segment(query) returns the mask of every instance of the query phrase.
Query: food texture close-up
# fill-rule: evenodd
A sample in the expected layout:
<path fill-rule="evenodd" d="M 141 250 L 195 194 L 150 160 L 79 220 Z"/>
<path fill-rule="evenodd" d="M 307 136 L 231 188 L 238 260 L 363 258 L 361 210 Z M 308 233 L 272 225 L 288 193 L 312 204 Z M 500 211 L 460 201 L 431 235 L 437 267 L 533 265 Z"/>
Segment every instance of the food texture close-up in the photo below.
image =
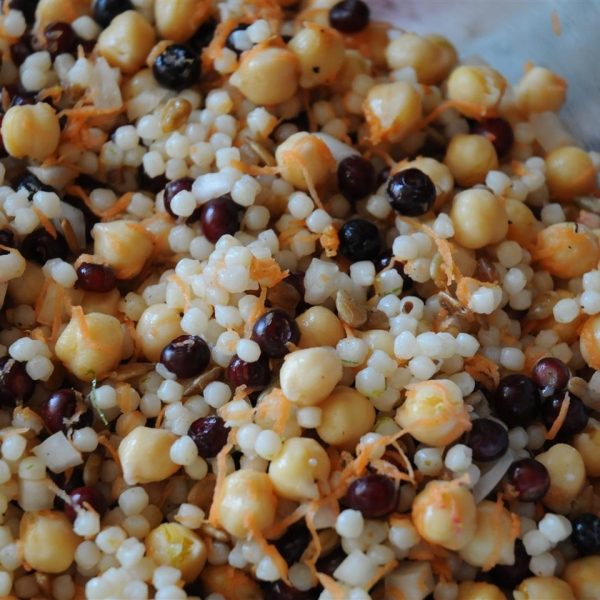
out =
<path fill-rule="evenodd" d="M 569 105 L 569 74 L 523 57 L 520 77 L 507 77 L 481 56 L 464 56 L 445 33 L 415 33 L 372 1 L 341 0 L 2 0 L 0 22 L 0 597 L 12 600 L 600 600 L 600 151 L 570 132 L 558 112 Z M 562 20 L 540 7 L 540 17 L 559 40 Z"/>

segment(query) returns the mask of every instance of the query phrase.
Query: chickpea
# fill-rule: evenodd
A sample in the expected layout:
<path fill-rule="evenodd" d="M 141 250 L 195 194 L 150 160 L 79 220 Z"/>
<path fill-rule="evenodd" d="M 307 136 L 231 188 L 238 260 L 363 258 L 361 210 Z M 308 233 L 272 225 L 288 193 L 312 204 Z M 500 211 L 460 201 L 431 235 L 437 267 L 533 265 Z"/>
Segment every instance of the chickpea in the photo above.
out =
<path fill-rule="evenodd" d="M 323 447 L 315 440 L 308 438 L 296 437 L 285 441 L 278 455 L 270 464 L 268 473 L 276 493 L 280 497 L 299 502 L 307 500 L 318 500 L 320 496 L 318 483 L 326 483 L 331 470 L 330 459 Z"/>
<path fill-rule="evenodd" d="M 196 2 L 188 0 L 158 0 L 154 5 L 154 11 L 155 25 L 160 37 L 167 40 L 171 40 L 176 43 L 183 43 L 189 40 L 198 29 L 203 22 L 210 16 L 211 6 L 210 2 Z"/>
<path fill-rule="evenodd" d="M 413 502 L 412 513 L 413 522 L 419 533 L 425 540 L 433 544 L 438 544 L 445 548 L 452 550 L 458 550 L 466 545 L 474 535 L 476 527 L 476 504 L 472 494 L 468 489 L 455 483 L 442 481 L 431 481 L 426 486 L 415 498 Z"/>
<path fill-rule="evenodd" d="M 436 187 L 436 199 L 433 208 L 434 211 L 439 211 L 451 197 L 454 190 L 454 180 L 450 169 L 444 164 L 432 158 L 426 157 L 417 157 L 416 159 L 405 163 L 404 162 L 398 163 L 397 167 L 392 170 L 391 174 L 411 168 L 416 168 L 420 170 L 430 177 Z"/>
<path fill-rule="evenodd" d="M 501 200 L 491 192 L 483 189 L 469 189 L 461 192 L 454 197 L 450 214 L 454 228 L 454 239 L 461 245 L 469 249 L 479 249 L 491 244 L 498 243 L 503 240 L 508 230 L 508 216 Z"/>
<path fill-rule="evenodd" d="M 277 421 L 278 413 L 277 397 L 267 394 L 263 398 L 258 401 L 261 409 L 255 414 L 254 422 L 263 429 L 272 429 Z M 281 432 L 281 437 L 287 439 L 300 436 L 302 433 L 302 429 L 298 424 L 295 416 L 292 412 L 287 419 Z"/>
<path fill-rule="evenodd" d="M 446 446 L 454 441 L 471 427 L 468 413 L 464 404 L 462 394 L 458 386 L 450 380 L 442 379 L 433 381 L 425 381 L 409 386 L 404 404 L 398 408 L 394 419 L 402 428 L 407 429 L 414 438 L 423 443 L 436 447 Z"/>
<path fill-rule="evenodd" d="M 368 345 L 368 351 L 365 362 L 369 359 L 375 350 L 380 350 L 386 353 L 389 357 L 394 357 L 394 336 L 389 331 L 381 330 L 372 330 L 365 332 L 357 332 L 358 336 Z"/>
<path fill-rule="evenodd" d="M 459 186 L 466 188 L 484 182 L 489 171 L 498 169 L 498 157 L 492 142 L 484 136 L 459 134 L 453 137 L 447 149 L 444 161 Z"/>
<path fill-rule="evenodd" d="M 596 267 L 600 257 L 600 246 L 595 235 L 584 226 L 571 222 L 565 222 L 552 225 L 540 231 L 537 237 L 537 243 L 532 252 L 533 257 L 539 264 L 541 268 L 558 277 L 569 279 L 581 276 Z"/>
<path fill-rule="evenodd" d="M 12 106 L 6 113 L 0 129 L 6 150 L 12 157 L 21 158 L 27 157 L 37 161 L 43 161 L 56 151 L 60 137 L 60 127 L 57 114 L 49 104 L 41 102 L 33 105 Z"/>
<path fill-rule="evenodd" d="M 248 520 L 252 520 L 252 526 L 261 531 L 272 525 L 275 519 L 277 504 L 277 498 L 269 475 L 248 469 L 241 469 L 230 474 L 225 478 L 221 497 L 213 500 L 218 503 L 218 512 L 217 517 L 222 528 L 232 535 L 240 538 L 244 538 L 250 533 Z"/>
<path fill-rule="evenodd" d="M 514 550 L 514 543 L 519 531 L 519 522 L 517 517 L 513 522 L 513 515 L 502 506 L 484 499 L 477 507 L 476 526 L 475 534 L 467 544 L 459 550 L 460 556 L 470 564 L 475 566 L 482 567 L 487 570 L 497 564 L 506 565 L 514 564 L 515 559 Z"/>
<path fill-rule="evenodd" d="M 576 196 L 584 196 L 593 192 L 596 187 L 596 171 L 590 155 L 580 148 L 568 146 L 555 149 L 546 156 L 546 180 L 551 197 L 563 202 L 569 201 Z"/>
<path fill-rule="evenodd" d="M 382 141 L 398 142 L 413 132 L 422 118 L 422 98 L 409 82 L 394 82 L 375 85 L 370 89 L 363 104 L 363 110 L 369 130 L 370 140 L 374 145 Z"/>
<path fill-rule="evenodd" d="M 326 443 L 345 450 L 353 451 L 363 435 L 370 432 L 375 422 L 375 410 L 371 402 L 356 390 L 345 386 L 339 386 L 332 393 L 320 406 L 323 412 L 321 423 L 317 429 L 317 433 Z"/>
<path fill-rule="evenodd" d="M 101 32 L 97 42 L 98 53 L 105 58 L 112 67 L 118 67 L 124 74 L 133 74 L 145 65 L 146 59 L 155 44 L 156 39 L 154 29 L 150 23 L 138 12 L 134 10 L 128 10 L 116 16 L 111 22 L 108 27 Z"/>
<path fill-rule="evenodd" d="M 115 289 L 106 293 L 97 293 L 87 292 L 85 293 L 81 303 L 82 308 L 86 314 L 94 312 L 105 314 L 117 317 L 119 312 L 118 307 L 121 297 L 118 289 Z"/>
<path fill-rule="evenodd" d="M 505 594 L 495 585 L 489 583 L 479 582 L 472 582 L 467 581 L 460 583 L 458 589 L 459 593 L 458 597 L 462 600 L 506 600 Z"/>
<path fill-rule="evenodd" d="M 559 300 L 575 298 L 575 294 L 566 290 L 554 290 L 556 291 L 543 292 L 535 297 L 528 312 L 528 315 L 534 327 L 531 332 L 538 332 L 546 329 L 550 329 L 554 331 L 562 342 L 571 344 L 580 339 L 580 330 L 588 316 L 582 313 L 569 323 L 559 323 L 554 319 L 553 312 L 553 308 Z M 546 318 L 542 317 L 546 314 L 550 314 Z"/>
<path fill-rule="evenodd" d="M 275 153 L 275 157 L 283 179 L 297 188 L 303 190 L 308 190 L 311 183 L 315 186 L 320 184 L 327 180 L 330 174 L 336 167 L 337 163 L 327 145 L 319 138 L 306 132 L 299 132 L 289 137 L 286 141 L 279 145 Z"/>
<path fill-rule="evenodd" d="M 504 204 L 508 217 L 509 224 L 508 229 L 507 238 L 511 240 L 517 241 L 524 247 L 531 247 L 540 231 L 544 228 L 541 222 L 537 220 L 535 216 L 529 207 L 525 203 L 515 199 L 505 198 Z"/>
<path fill-rule="evenodd" d="M 159 85 L 154 77 L 151 68 L 145 68 L 135 73 L 122 87 L 122 92 L 123 100 L 130 100 L 141 94 L 144 91 L 159 87 Z"/>
<path fill-rule="evenodd" d="M 25 269 L 20 278 L 9 281 L 8 286 L 8 296 L 15 305 L 23 304 L 34 307 L 44 284 L 44 274 L 42 268 L 32 261 L 27 261 Z"/>
<path fill-rule="evenodd" d="M 179 569 L 182 574 L 182 579 L 187 583 L 191 583 L 197 579 L 205 566 L 208 554 L 207 546 L 201 538 L 194 532 L 178 523 L 171 522 L 161 524 L 150 532 L 144 540 L 147 556 L 151 557 L 159 566 L 166 565 Z"/>
<path fill-rule="evenodd" d="M 51 574 L 63 572 L 70 567 L 74 559 L 75 551 L 81 540 L 73 531 L 72 525 L 63 512 L 51 510 L 24 512 L 21 517 L 20 528 L 20 541 L 23 559 L 31 569 Z"/>
<path fill-rule="evenodd" d="M 242 56 L 240 65 L 230 78 L 230 84 L 238 88 L 247 99 L 258 105 L 273 105 L 287 102 L 293 98 L 298 88 L 298 80 L 299 62 L 297 56 L 286 48 L 276 47 L 267 47 L 263 44 L 259 44 Z"/>
<path fill-rule="evenodd" d="M 36 22 L 35 27 L 36 31 L 42 31 L 46 25 L 52 22 L 60 22 L 71 23 L 80 16 L 89 15 L 92 13 L 90 0 L 40 0 L 36 7 L 35 14 Z"/>
<path fill-rule="evenodd" d="M 559 77 L 551 71 L 542 67 L 534 67 L 528 70 L 514 88 L 516 104 L 518 108 L 527 114 L 547 111 L 558 112 L 566 100 L 567 86 L 565 80 Z"/>
<path fill-rule="evenodd" d="M 593 418 L 589 418 L 586 427 L 583 432 L 576 435 L 573 440 L 573 446 L 578 450 L 581 455 L 585 465 L 586 473 L 588 477 L 600 477 L 600 422 Z"/>
<path fill-rule="evenodd" d="M 300 86 L 304 88 L 313 88 L 319 85 L 332 83 L 342 66 L 345 56 L 345 48 L 341 37 L 338 32 L 328 27 L 324 28 L 312 23 L 308 23 L 289 41 L 288 46 L 298 59 L 300 68 Z"/>
<path fill-rule="evenodd" d="M 441 72 L 441 79 L 445 79 L 458 62 L 458 55 L 456 50 L 450 41 L 442 35 L 436 34 L 429 34 L 424 37 L 436 46 L 440 54 L 438 61 L 439 68 Z"/>
<path fill-rule="evenodd" d="M 343 372 L 341 360 L 337 354 L 329 348 L 322 347 L 299 350 L 288 355 L 280 371 L 280 379 L 282 391 L 287 398 L 294 403 L 301 406 L 312 406 L 317 405 L 327 398 L 341 379 Z"/>
<path fill-rule="evenodd" d="M 104 376 L 111 371 L 116 368 L 122 358 L 123 342 L 123 334 L 120 323 L 115 317 L 98 313 L 92 313 L 84 315 L 80 308 L 74 308 L 71 320 L 59 337 L 55 346 L 55 352 L 57 357 L 71 373 L 83 381 L 91 381 Z"/>
<path fill-rule="evenodd" d="M 247 574 L 240 569 L 227 565 L 209 565 L 203 571 L 200 577 L 205 594 L 219 594 L 224 597 L 229 597 L 233 600 L 256 600 L 263 597 L 262 591 L 258 584 Z"/>
<path fill-rule="evenodd" d="M 123 470 L 123 478 L 128 485 L 158 481 L 163 481 L 172 475 L 179 469 L 179 465 L 174 464 L 170 459 L 169 452 L 172 445 L 178 438 L 168 430 L 158 428 L 136 427 L 119 444 L 118 453 Z"/>
<path fill-rule="evenodd" d="M 152 362 L 159 362 L 161 352 L 167 344 L 184 333 L 181 327 L 181 317 L 179 311 L 165 304 L 159 303 L 151 306 L 145 309 L 136 327 L 136 331 L 139 337 L 143 354 Z"/>
<path fill-rule="evenodd" d="M 574 560 L 567 564 L 563 573 L 562 577 L 571 588 L 577 600 L 588 600 L 600 598 L 600 556 L 594 555 Z"/>
<path fill-rule="evenodd" d="M 547 468 L 550 478 L 550 488 L 542 501 L 551 511 L 561 514 L 568 513 L 571 505 L 583 489 L 585 482 L 585 465 L 581 454 L 571 446 L 561 443 L 552 447 L 547 451 L 535 457 L 540 462 Z"/>
<path fill-rule="evenodd" d="M 321 306 L 315 306 L 310 308 L 296 318 L 301 334 L 299 345 L 300 348 L 307 348 L 327 346 L 332 347 L 336 347 L 338 342 L 345 337 L 345 332 L 343 326 L 337 316 L 330 310 Z"/>
<path fill-rule="evenodd" d="M 355 50 L 346 50 L 344 61 L 336 77 L 333 85 L 333 89 L 345 93 L 352 85 L 352 83 L 357 75 L 365 74 L 370 75 L 370 65 L 366 58 L 359 52 Z"/>
<path fill-rule="evenodd" d="M 526 579 L 518 586 L 514 593 L 515 600 L 576 600 L 572 590 L 568 583 L 556 577 L 550 576 L 540 576 Z"/>
<path fill-rule="evenodd" d="M 478 119 L 489 115 L 495 111 L 499 105 L 506 89 L 507 84 L 503 76 L 492 68 L 485 66 L 460 66 L 451 73 L 447 83 L 447 95 L 450 100 L 462 103 L 456 108 L 466 117 Z"/>
<path fill-rule="evenodd" d="M 114 268 L 118 279 L 129 279 L 139 274 L 154 249 L 154 240 L 152 234 L 135 222 L 124 220 L 95 224 L 92 230 L 92 236 L 94 240 L 94 254 Z"/>

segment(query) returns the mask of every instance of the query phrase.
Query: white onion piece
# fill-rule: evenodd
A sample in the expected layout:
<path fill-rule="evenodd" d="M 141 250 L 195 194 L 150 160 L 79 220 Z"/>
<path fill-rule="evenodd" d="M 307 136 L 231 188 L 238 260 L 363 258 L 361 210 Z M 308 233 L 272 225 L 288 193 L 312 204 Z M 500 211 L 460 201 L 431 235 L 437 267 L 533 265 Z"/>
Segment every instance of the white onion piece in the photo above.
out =
<path fill-rule="evenodd" d="M 319 259 L 313 259 L 306 271 L 305 278 L 305 301 L 311 304 L 321 304 L 338 289 L 339 269 L 335 263 L 323 261 Z"/>
<path fill-rule="evenodd" d="M 496 486 L 501 480 L 510 466 L 515 461 L 516 457 L 513 451 L 509 448 L 505 454 L 484 474 L 482 475 L 477 484 L 473 487 L 472 492 L 476 503 L 481 502 Z"/>
<path fill-rule="evenodd" d="M 151 113 L 169 93 L 169 91 L 163 88 L 157 88 L 155 89 L 145 90 L 128 102 L 127 111 L 127 115 L 130 121 L 133 121 L 142 116 Z"/>
<path fill-rule="evenodd" d="M 549 152 L 560 147 L 578 145 L 574 137 L 569 133 L 558 115 L 550 111 L 541 113 L 532 113 L 529 118 L 530 123 L 535 131 L 536 137 L 545 152 Z"/>
<path fill-rule="evenodd" d="M 47 168 L 37 167 L 29 167 L 29 171 L 39 179 L 43 183 L 53 187 L 56 189 L 62 189 L 77 176 L 77 171 L 61 165 L 55 165 Z"/>
<path fill-rule="evenodd" d="M 350 146 L 342 142 L 330 135 L 319 132 L 312 134 L 326 144 L 334 158 L 338 163 L 349 156 L 360 155 L 359 152 Z"/>
<path fill-rule="evenodd" d="M 72 467 L 82 464 L 83 460 L 81 455 L 69 441 L 63 432 L 59 431 L 49 437 L 39 445 L 33 449 L 33 453 L 41 459 L 49 469 L 55 473 L 61 473 Z"/>
<path fill-rule="evenodd" d="M 123 105 L 123 101 L 117 79 L 117 74 L 103 57 L 99 57 L 96 61 L 91 77 L 90 86 L 90 93 L 93 99 L 94 106 L 101 109 L 118 109 Z"/>
<path fill-rule="evenodd" d="M 80 210 L 62 201 L 60 202 L 61 212 L 58 218 L 53 219 L 53 223 L 57 230 L 64 234 L 64 232 L 60 222 L 62 218 L 69 221 L 77 240 L 78 245 L 82 250 L 86 245 L 85 222 L 83 214 Z"/>

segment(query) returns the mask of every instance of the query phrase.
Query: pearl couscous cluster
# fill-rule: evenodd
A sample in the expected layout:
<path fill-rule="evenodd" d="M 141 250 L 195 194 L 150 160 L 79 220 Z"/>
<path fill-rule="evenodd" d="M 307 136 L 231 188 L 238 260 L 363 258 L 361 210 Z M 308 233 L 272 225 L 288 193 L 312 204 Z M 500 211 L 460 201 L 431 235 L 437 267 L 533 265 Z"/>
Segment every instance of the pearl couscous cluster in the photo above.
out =
<path fill-rule="evenodd" d="M 357 600 L 403 598 L 413 600 L 580 600 L 600 597 L 600 284 L 599 154 L 580 148 L 556 116 L 567 95 L 566 81 L 542 66 L 530 65 L 515 85 L 480 59 L 462 61 L 442 35 L 416 35 L 373 20 L 364 0 L 5 0 L 0 18 L 0 90 L 0 598 L 171 600 Z"/>

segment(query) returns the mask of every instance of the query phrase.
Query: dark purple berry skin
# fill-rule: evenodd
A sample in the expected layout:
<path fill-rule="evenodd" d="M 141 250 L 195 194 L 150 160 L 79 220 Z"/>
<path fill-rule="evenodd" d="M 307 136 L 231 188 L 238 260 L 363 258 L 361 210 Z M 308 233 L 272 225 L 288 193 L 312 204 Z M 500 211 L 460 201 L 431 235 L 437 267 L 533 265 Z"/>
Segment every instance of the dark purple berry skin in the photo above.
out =
<path fill-rule="evenodd" d="M 161 86 L 172 90 L 179 91 L 189 87 L 199 81 L 201 71 L 199 57 L 189 46 L 182 44 L 171 44 L 164 51 L 159 54 L 154 63 L 152 70 L 155 79 Z"/>
<path fill-rule="evenodd" d="M 36 192 L 41 191 L 57 193 L 56 189 L 48 185 L 41 182 L 37 177 L 32 174 L 28 174 L 20 180 L 15 191 L 21 192 L 19 191 L 25 190 L 28 194 L 29 201 L 33 201 L 33 198 Z M 26 92 L 23 92 L 21 95 L 31 94 L 31 101 L 16 103 L 19 104 L 36 104 L 35 94 Z M 18 98 L 19 94 L 17 92 L 13 97 L 12 105 L 15 105 L 15 98 Z"/>
<path fill-rule="evenodd" d="M 170 372 L 183 379 L 197 376 L 204 372 L 210 361 L 210 350 L 206 342 L 200 336 L 186 335 L 182 335 L 171 342 L 164 348 L 161 354 L 160 361 Z"/>
<path fill-rule="evenodd" d="M 489 573 L 493 582 L 497 585 L 502 588 L 514 589 L 525 579 L 534 575 L 529 568 L 529 563 L 531 558 L 527 553 L 521 539 L 515 539 L 515 562 L 511 565 L 498 565 L 492 568 Z"/>
<path fill-rule="evenodd" d="M 274 544 L 280 554 L 287 564 L 291 566 L 299 561 L 312 539 L 310 532 L 304 523 L 299 523 L 291 526 Z"/>
<path fill-rule="evenodd" d="M 70 388 L 58 389 L 42 406 L 41 415 L 48 430 L 52 433 L 56 433 L 60 431 L 66 433 L 68 429 L 68 425 L 64 422 L 69 419 L 74 415 L 77 408 L 78 400 L 76 392 Z"/>
<path fill-rule="evenodd" d="M 506 377 L 501 380 L 495 393 L 494 399 L 495 409 L 498 417 L 510 428 L 518 426 L 526 427 L 532 423 L 539 413 L 541 403 L 538 388 L 531 379 L 523 375 L 518 374 L 514 374 Z"/>
<path fill-rule="evenodd" d="M 381 234 L 377 226 L 372 222 L 362 219 L 351 219 L 345 223 L 338 232 L 339 241 L 340 241 L 339 249 L 341 254 L 353 261 L 373 260 L 380 254 L 383 242 Z"/>
<path fill-rule="evenodd" d="M 188 42 L 188 45 L 198 54 L 212 42 L 218 23 L 215 19 L 209 19 L 203 23 Z"/>
<path fill-rule="evenodd" d="M 542 499 L 546 494 L 550 486 L 550 477 L 546 468 L 543 464 L 532 458 L 526 458 L 514 462 L 509 468 L 507 472 L 507 481 L 516 491 L 518 498 L 521 502 L 536 502 Z"/>
<path fill-rule="evenodd" d="M 33 37 L 30 31 L 26 31 L 15 43 L 10 46 L 10 54 L 15 66 L 20 67 L 28 56 L 32 53 L 32 41 Z"/>
<path fill-rule="evenodd" d="M 337 548 L 327 556 L 319 559 L 316 564 L 318 572 L 320 572 L 332 577 L 335 571 L 347 556 L 345 552 L 341 548 Z"/>
<path fill-rule="evenodd" d="M 110 24 L 113 18 L 126 11 L 131 10 L 134 8 L 130 0 L 95 0 L 93 7 L 93 15 L 98 24 L 105 28 Z"/>
<path fill-rule="evenodd" d="M 565 389 L 570 379 L 570 371 L 563 361 L 557 358 L 551 357 L 546 357 L 539 360 L 534 367 L 532 373 L 532 379 L 537 386 L 542 391 L 542 396 L 546 397 L 551 396 L 555 392 Z"/>
<path fill-rule="evenodd" d="M 300 338 L 300 332 L 299 327 L 295 320 L 284 311 L 279 309 L 275 309 L 268 312 L 261 316 L 255 323 L 252 334 L 252 338 L 260 346 L 262 353 L 271 358 L 281 358 L 290 352 L 287 346 L 288 343 L 298 345 Z"/>
<path fill-rule="evenodd" d="M 403 263 L 395 259 L 391 250 L 389 250 L 382 253 L 374 260 L 375 269 L 377 273 L 381 272 L 384 268 L 388 267 L 392 259 L 394 263 L 393 268 L 403 279 L 403 291 L 409 291 L 413 286 L 413 280 L 405 274 L 404 270 Z"/>
<path fill-rule="evenodd" d="M 15 237 L 14 233 L 11 229 L 7 228 L 2 228 L 4 229 L 0 229 L 0 246 L 3 246 L 7 248 L 15 248 Z M 7 254 L 9 252 L 6 250 L 0 249 L 0 256 Z M 1 125 L 1 119 L 0 122 Z"/>
<path fill-rule="evenodd" d="M 588 556 L 600 553 L 600 517 L 592 513 L 585 513 L 580 515 L 573 520 L 573 531 L 571 536 L 571 540 L 578 552 L 580 556 Z"/>
<path fill-rule="evenodd" d="M 369 519 L 382 517 L 394 511 L 397 507 L 399 491 L 394 481 L 388 477 L 378 474 L 373 474 L 355 479 L 349 486 L 343 502 L 350 508 L 361 512 L 364 517 Z"/>
<path fill-rule="evenodd" d="M 0 405 L 10 407 L 14 407 L 19 400 L 26 401 L 32 396 L 35 390 L 35 383 L 27 373 L 25 364 L 6 356 L 0 359 Z"/>
<path fill-rule="evenodd" d="M 393 209 L 398 213 L 405 216 L 421 216 L 431 210 L 435 202 L 436 196 L 436 189 L 434 184 L 430 177 L 422 171 L 416 168 L 409 168 L 396 173 L 389 178 L 386 188 L 386 194 L 389 202 Z"/>
<path fill-rule="evenodd" d="M 203 205 L 202 209 L 201 224 L 202 230 L 205 236 L 210 242 L 215 243 L 224 235 L 233 235 L 240 229 L 240 219 L 239 215 L 241 207 L 234 202 L 229 195 L 225 195 L 212 200 Z"/>
<path fill-rule="evenodd" d="M 370 10 L 368 4 L 360 0 L 343 0 L 333 6 L 329 13 L 329 20 L 331 27 L 343 33 L 350 34 L 358 33 L 363 30 L 368 26 L 370 17 Z"/>
<path fill-rule="evenodd" d="M 565 440 L 584 430 L 588 420 L 588 412 L 582 400 L 573 394 L 569 394 L 570 400 L 565 419 L 558 432 L 555 439 L 560 440 Z M 567 392 L 558 392 L 543 402 L 541 411 L 544 424 L 549 429 L 552 427 L 559 414 L 563 403 L 566 397 Z"/>
<path fill-rule="evenodd" d="M 166 212 L 175 219 L 179 217 L 172 211 L 171 204 L 172 200 L 179 192 L 184 191 L 191 192 L 194 179 L 189 177 L 183 177 L 166 184 L 163 202 Z"/>
<path fill-rule="evenodd" d="M 493 420 L 485 418 L 482 418 L 473 420 L 471 429 L 465 436 L 465 444 L 472 449 L 474 461 L 487 462 L 493 461 L 504 455 L 508 449 L 509 443 L 508 433 L 505 428 L 497 422 Z"/>
<path fill-rule="evenodd" d="M 216 457 L 221 450 L 227 443 L 230 428 L 226 426 L 222 418 L 217 416 L 208 416 L 195 420 L 188 430 L 188 434 L 196 444 L 200 456 L 205 459 Z"/>
<path fill-rule="evenodd" d="M 95 293 L 107 293 L 116 288 L 117 280 L 115 272 L 113 268 L 107 265 L 103 265 L 98 263 L 89 263 L 83 262 L 77 269 L 77 287 L 85 291 Z"/>
<path fill-rule="evenodd" d="M 471 133 L 483 136 L 490 140 L 495 149 L 498 156 L 501 157 L 508 153 L 512 146 L 514 141 L 514 136 L 511 124 L 505 118 L 492 118 L 474 123 L 471 128 Z"/>
<path fill-rule="evenodd" d="M 41 34 L 33 38 L 32 43 L 32 47 L 34 51 L 48 51 L 52 59 L 60 54 L 73 52 L 77 39 L 72 27 L 68 23 L 62 22 L 51 22 L 46 26 Z"/>
<path fill-rule="evenodd" d="M 345 158 L 338 164 L 337 175 L 339 189 L 343 196 L 349 201 L 354 202 L 364 199 L 374 191 L 376 177 L 375 170 L 371 162 L 361 156 L 354 155 Z"/>
<path fill-rule="evenodd" d="M 257 361 L 250 363 L 241 359 L 236 355 L 232 357 L 227 370 L 227 376 L 230 383 L 234 388 L 244 385 L 256 391 L 263 390 L 271 382 L 271 371 L 268 358 L 262 355 Z"/>
<path fill-rule="evenodd" d="M 26 259 L 31 260 L 43 266 L 49 260 L 53 258 L 58 258 L 65 259 L 68 254 L 68 246 L 64 237 L 61 233 L 57 232 L 57 237 L 55 238 L 43 228 L 38 228 L 24 238 L 21 245 L 21 253 Z"/>
<path fill-rule="evenodd" d="M 104 517 L 108 509 L 108 502 L 102 493 L 96 488 L 89 486 L 84 486 L 75 489 L 69 494 L 73 505 L 65 503 L 64 508 L 65 516 L 73 523 L 78 515 L 74 506 L 85 508 L 86 503 L 102 517 Z"/>

